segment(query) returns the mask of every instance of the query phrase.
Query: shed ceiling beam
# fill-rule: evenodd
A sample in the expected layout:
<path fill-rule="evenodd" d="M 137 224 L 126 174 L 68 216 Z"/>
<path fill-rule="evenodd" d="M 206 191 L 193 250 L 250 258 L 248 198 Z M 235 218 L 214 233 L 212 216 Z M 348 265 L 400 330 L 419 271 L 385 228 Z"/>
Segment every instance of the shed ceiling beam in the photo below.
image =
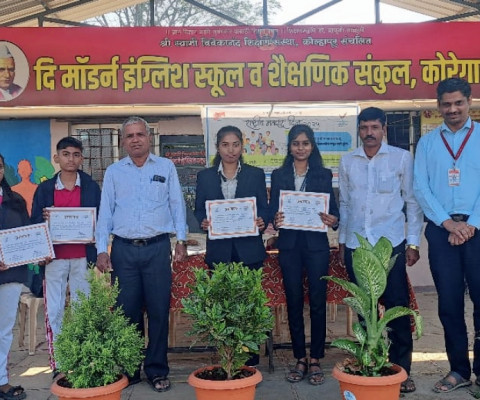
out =
<path fill-rule="evenodd" d="M 453 3 L 459 4 L 464 6 L 467 7 L 474 8 L 480 11 L 480 4 L 478 3 L 473 3 L 469 1 L 468 2 L 464 0 L 449 0 Z"/>
<path fill-rule="evenodd" d="M 480 10 L 478 11 L 474 11 L 456 15 L 439 18 L 434 21 L 437 22 L 442 22 L 453 21 L 458 19 L 465 18 L 473 16 L 478 15 L 480 14 Z"/>
<path fill-rule="evenodd" d="M 39 13 L 32 14 L 21 18 L 16 19 L 0 25 L 1 26 L 9 26 L 21 23 L 32 20 L 41 18 L 54 13 L 62 11 L 79 6 L 96 0 L 78 0 L 58 7 L 48 9 Z M 41 4 L 45 7 L 44 3 Z"/>
<path fill-rule="evenodd" d="M 342 1 L 343 0 L 331 0 L 331 1 L 310 11 L 299 16 L 285 23 L 284 25 L 287 25 L 294 24 L 306 18 L 332 6 Z"/>
<path fill-rule="evenodd" d="M 57 18 L 46 17 L 38 18 L 42 20 L 42 22 L 48 22 L 49 22 L 58 24 L 63 26 L 64 25 L 74 26 L 81 27 L 98 27 L 97 25 L 93 25 L 85 23 L 75 21 L 71 21 Z M 43 27 L 43 23 L 42 24 Z"/>
<path fill-rule="evenodd" d="M 219 17 L 226 20 L 231 22 L 237 25 L 245 26 L 246 24 L 242 22 L 241 22 L 234 18 L 214 9 L 210 7 L 204 5 L 195 0 L 183 0 L 186 2 L 206 11 Z"/>

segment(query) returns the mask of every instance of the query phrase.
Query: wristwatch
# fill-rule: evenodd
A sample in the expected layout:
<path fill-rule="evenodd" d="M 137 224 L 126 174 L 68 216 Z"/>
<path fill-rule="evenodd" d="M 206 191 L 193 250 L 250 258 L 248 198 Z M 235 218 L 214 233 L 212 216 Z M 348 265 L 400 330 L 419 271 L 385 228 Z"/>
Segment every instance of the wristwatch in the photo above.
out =
<path fill-rule="evenodd" d="M 413 245 L 414 244 L 409 244 L 408 243 L 407 248 L 411 248 L 411 249 L 419 251 L 419 246 Z"/>
<path fill-rule="evenodd" d="M 184 240 L 177 240 L 176 244 L 179 244 L 185 246 L 187 245 L 187 242 Z"/>

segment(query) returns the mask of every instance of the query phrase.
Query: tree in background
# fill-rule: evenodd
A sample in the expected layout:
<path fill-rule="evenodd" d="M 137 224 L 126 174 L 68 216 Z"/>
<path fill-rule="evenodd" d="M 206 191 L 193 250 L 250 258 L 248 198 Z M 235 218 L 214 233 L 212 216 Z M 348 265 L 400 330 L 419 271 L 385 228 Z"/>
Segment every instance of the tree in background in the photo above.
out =
<path fill-rule="evenodd" d="M 218 15 L 213 14 L 197 6 L 182 0 L 155 0 L 154 17 L 155 26 L 210 26 L 237 25 L 233 22 L 225 19 Z M 197 2 L 203 5 L 228 16 L 242 23 L 250 25 L 263 25 L 263 0 L 233 0 L 229 1 L 221 0 L 198 0 Z M 104 26 L 117 26 L 121 27 L 132 26 L 150 26 L 150 10 L 149 1 L 122 9 L 90 19 L 85 22 L 90 24 Z M 273 16 L 281 7 L 278 0 L 269 0 L 268 5 L 268 15 Z"/>

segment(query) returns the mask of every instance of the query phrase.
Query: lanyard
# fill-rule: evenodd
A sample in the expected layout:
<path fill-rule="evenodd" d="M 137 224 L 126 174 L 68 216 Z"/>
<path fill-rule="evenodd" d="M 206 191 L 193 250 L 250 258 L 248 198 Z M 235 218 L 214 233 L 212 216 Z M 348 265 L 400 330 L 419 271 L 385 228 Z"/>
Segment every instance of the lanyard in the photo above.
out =
<path fill-rule="evenodd" d="M 445 146 L 450 154 L 454 160 L 454 165 L 460 156 L 473 131 L 474 127 L 474 123 L 472 120 L 472 124 L 468 132 L 456 154 L 454 154 L 452 149 L 445 138 L 443 132 L 440 132 L 441 137 Z"/>
<path fill-rule="evenodd" d="M 307 174 L 309 169 L 309 167 L 307 164 L 307 170 L 306 168 L 305 176 L 300 187 L 299 191 L 305 191 L 306 189 Z M 293 163 L 294 177 L 296 177 L 297 176 L 295 166 Z"/>
<path fill-rule="evenodd" d="M 305 191 L 306 187 L 306 175 L 303 181 L 299 191 Z"/>

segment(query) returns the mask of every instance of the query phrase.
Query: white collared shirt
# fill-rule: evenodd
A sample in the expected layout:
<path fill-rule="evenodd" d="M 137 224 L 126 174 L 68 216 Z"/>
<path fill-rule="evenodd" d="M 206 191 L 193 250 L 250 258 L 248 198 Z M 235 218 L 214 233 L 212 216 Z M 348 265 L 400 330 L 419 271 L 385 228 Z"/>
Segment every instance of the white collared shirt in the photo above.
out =
<path fill-rule="evenodd" d="M 187 231 L 185 202 L 175 166 L 171 160 L 150 153 L 144 165 L 138 168 L 129 156 L 109 166 L 106 171 L 104 177 L 99 215 L 96 228 L 96 241 L 97 253 L 107 252 L 109 233 L 125 238 L 132 239 L 150 238 L 165 233 L 176 233 L 177 240 L 186 240 Z"/>
<path fill-rule="evenodd" d="M 61 172 L 57 175 L 57 177 L 55 185 L 55 190 L 62 190 L 66 188 L 60 178 Z M 81 182 L 79 173 L 77 171 L 75 186 L 81 187 Z"/>
<path fill-rule="evenodd" d="M 239 160 L 237 170 L 233 178 L 230 179 L 225 176 L 223 172 L 223 166 L 222 162 L 219 163 L 218 172 L 221 177 L 221 185 L 222 193 L 225 199 L 234 199 L 235 197 L 237 185 L 237 177 L 241 169 L 241 164 Z"/>
<path fill-rule="evenodd" d="M 293 162 L 294 177 L 295 189 L 296 191 L 300 191 L 302 188 L 302 186 L 304 186 L 303 191 L 305 191 L 305 187 L 304 184 L 309 168 L 308 164 L 307 167 L 307 168 L 304 174 L 300 175 L 299 176 L 296 172 L 295 165 Z"/>
<path fill-rule="evenodd" d="M 354 249 L 359 245 L 355 232 L 367 238 L 373 244 L 377 242 L 379 238 L 383 236 L 390 240 L 394 247 L 398 245 L 406 238 L 407 244 L 419 245 L 423 222 L 423 213 L 414 196 L 413 189 L 413 158 L 408 151 L 382 143 L 381 147 L 376 155 L 371 159 L 367 158 L 363 146 L 342 157 L 339 168 L 340 210 L 339 237 L 339 243 L 344 243 L 348 247 Z M 403 209 L 405 205 L 408 224 L 405 227 L 405 216 Z"/>
<path fill-rule="evenodd" d="M 12 95 L 9 90 L 0 89 L 0 92 L 3 97 L 3 99 L 9 101 L 7 100 L 12 100 L 15 96 Z"/>

